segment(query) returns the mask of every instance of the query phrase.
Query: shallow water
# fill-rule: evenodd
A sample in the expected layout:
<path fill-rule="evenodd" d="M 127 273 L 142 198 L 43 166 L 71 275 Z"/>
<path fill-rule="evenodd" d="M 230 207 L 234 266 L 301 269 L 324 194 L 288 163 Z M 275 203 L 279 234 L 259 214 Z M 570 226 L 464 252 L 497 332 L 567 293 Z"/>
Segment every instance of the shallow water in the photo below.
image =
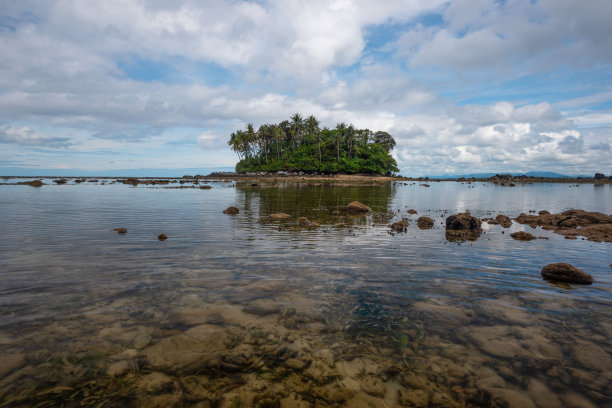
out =
<path fill-rule="evenodd" d="M 502 213 L 514 217 L 529 210 L 558 212 L 573 208 L 612 213 L 612 185 L 520 184 L 513 188 L 487 183 L 432 182 L 430 187 L 405 182 L 336 187 L 327 183 L 274 183 L 214 182 L 210 190 L 96 184 L 0 187 L 0 215 L 3 227 L 0 262 L 0 406 L 24 406 L 228 406 L 612 406 L 612 308 L 611 244 L 567 239 L 550 232 L 515 223 L 508 229 L 483 223 L 484 232 L 476 242 L 459 243 L 446 241 L 443 222 L 448 215 L 468 210 L 481 219 Z M 559 286 L 541 280 L 540 269 L 551 262 L 568 262 L 591 274 L 597 282 L 589 286 Z M 365 217 L 348 217 L 342 208 L 353 199 L 369 205 L 374 211 Z M 406 233 L 392 235 L 387 225 L 404 217 L 411 219 Z M 527 230 L 544 239 L 527 242 L 511 240 L 509 232 Z M 426 214 L 437 222 L 432 230 L 418 230 L 415 218 Z M 300 215 L 322 224 L 316 229 L 298 228 L 295 221 Z M 279 211 L 293 215 L 291 221 L 269 221 L 266 215 Z M 221 213 L 229 204 L 241 208 L 236 217 Z M 128 228 L 124 236 L 111 230 L 117 227 Z M 162 243 L 155 238 L 162 232 L 170 237 Z M 407 214 L 412 207 L 419 215 Z"/>

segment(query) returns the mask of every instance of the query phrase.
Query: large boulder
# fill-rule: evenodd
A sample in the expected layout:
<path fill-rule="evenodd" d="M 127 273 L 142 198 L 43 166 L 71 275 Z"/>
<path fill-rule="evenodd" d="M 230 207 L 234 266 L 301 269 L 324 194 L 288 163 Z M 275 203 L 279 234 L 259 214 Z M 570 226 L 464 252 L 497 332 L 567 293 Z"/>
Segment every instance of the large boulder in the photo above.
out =
<path fill-rule="evenodd" d="M 548 281 L 584 284 L 591 284 L 594 280 L 592 276 L 575 267 L 570 264 L 564 263 L 553 263 L 542 268 L 541 272 L 541 276 Z"/>
<path fill-rule="evenodd" d="M 505 228 L 509 228 L 512 224 L 512 220 L 507 216 L 502 214 L 500 214 L 496 216 L 495 220 L 501 225 Z"/>
<path fill-rule="evenodd" d="M 371 208 L 364 204 L 357 201 L 353 201 L 347 205 L 346 210 L 350 213 L 357 214 L 370 212 Z"/>
<path fill-rule="evenodd" d="M 446 220 L 446 230 L 455 231 L 463 231 L 482 232 L 481 226 L 481 222 L 478 218 L 474 217 L 468 212 L 449 216 Z"/>
<path fill-rule="evenodd" d="M 459 242 L 468 240 L 472 241 L 476 241 L 482 233 L 481 222 L 478 218 L 474 217 L 468 212 L 449 216 L 446 220 L 446 239 L 450 241 L 457 241 Z"/>

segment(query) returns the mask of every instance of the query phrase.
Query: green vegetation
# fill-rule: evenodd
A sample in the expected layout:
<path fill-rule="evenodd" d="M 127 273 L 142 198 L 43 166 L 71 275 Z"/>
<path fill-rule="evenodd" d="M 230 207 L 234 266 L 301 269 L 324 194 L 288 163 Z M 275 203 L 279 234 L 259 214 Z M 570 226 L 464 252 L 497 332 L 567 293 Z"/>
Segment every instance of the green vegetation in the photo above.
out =
<path fill-rule="evenodd" d="M 320 172 L 327 173 L 347 173 L 388 174 L 399 171 L 395 160 L 390 153 L 396 143 L 389 133 L 381 131 L 373 132 L 367 129 L 356 129 L 353 125 L 337 124 L 335 129 L 320 128 L 318 119 L 311 115 L 305 119 L 297 112 L 290 119 L 277 124 L 264 124 L 256 132 L 252 124 L 248 124 L 245 130 L 238 130 L 232 134 L 228 144 L 238 155 L 240 159 L 236 166 L 237 173 L 252 172 L 302 171 L 308 173 Z"/>

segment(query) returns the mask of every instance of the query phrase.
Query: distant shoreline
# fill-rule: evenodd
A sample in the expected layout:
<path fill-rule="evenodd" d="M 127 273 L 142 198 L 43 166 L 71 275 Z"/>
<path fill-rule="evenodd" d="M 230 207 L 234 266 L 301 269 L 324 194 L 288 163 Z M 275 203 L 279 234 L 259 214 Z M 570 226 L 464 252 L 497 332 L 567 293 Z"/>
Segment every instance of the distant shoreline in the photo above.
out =
<path fill-rule="evenodd" d="M 563 178 L 501 175 L 485 178 L 465 177 L 453 178 L 405 177 L 400 175 L 394 176 L 359 174 L 311 174 L 289 173 L 280 174 L 272 173 L 243 174 L 224 172 L 222 173 L 212 173 L 208 175 L 188 175 L 181 177 L 136 177 L 88 176 L 83 177 L 54 175 L 50 176 L 0 176 L 0 185 L 14 185 L 19 183 L 5 183 L 9 180 L 63 179 L 67 181 L 88 182 L 95 180 L 114 181 L 126 184 L 134 184 L 125 182 L 131 180 L 138 184 L 138 180 L 173 180 L 187 182 L 191 181 L 222 180 L 228 181 L 241 180 L 249 180 L 304 181 L 345 182 L 378 182 L 407 181 L 427 183 L 434 182 L 459 182 L 463 183 L 486 182 L 512 187 L 518 184 L 545 183 L 590 184 L 612 184 L 612 179 L 608 178 L 600 179 L 580 177 L 576 178 Z"/>

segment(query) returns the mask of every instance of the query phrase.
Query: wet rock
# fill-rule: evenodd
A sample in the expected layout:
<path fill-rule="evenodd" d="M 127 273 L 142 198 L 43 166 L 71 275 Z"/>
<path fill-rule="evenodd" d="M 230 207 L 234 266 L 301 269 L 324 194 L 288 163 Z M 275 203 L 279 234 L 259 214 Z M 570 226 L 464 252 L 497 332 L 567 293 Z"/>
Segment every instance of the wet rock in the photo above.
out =
<path fill-rule="evenodd" d="M 422 216 L 417 219 L 417 224 L 420 229 L 424 230 L 433 228 L 434 224 L 434 220 L 426 216 Z"/>
<path fill-rule="evenodd" d="M 125 235 L 127 233 L 127 229 L 125 228 L 119 227 L 121 228 L 114 228 L 113 231 L 115 231 L 119 234 Z"/>
<path fill-rule="evenodd" d="M 366 213 L 371 211 L 371 208 L 364 204 L 357 201 L 353 201 L 347 205 L 346 209 L 349 213 L 356 214 Z"/>
<path fill-rule="evenodd" d="M 511 238 L 515 240 L 528 241 L 532 240 L 537 239 L 537 237 L 527 232 L 523 231 L 518 231 L 520 232 L 515 232 L 510 234 Z"/>
<path fill-rule="evenodd" d="M 239 210 L 238 208 L 234 206 L 231 206 L 222 212 L 225 214 L 234 215 L 239 214 Z"/>
<path fill-rule="evenodd" d="M 56 179 L 54 180 L 53 181 L 53 182 L 59 185 L 68 183 L 66 179 Z"/>
<path fill-rule="evenodd" d="M 550 213 L 550 212 L 546 210 L 542 210 L 538 212 L 538 215 L 542 216 L 543 215 L 549 215 Z"/>
<path fill-rule="evenodd" d="M 413 209 L 409 209 L 407 212 L 412 215 L 418 214 L 417 213 L 417 211 Z"/>
<path fill-rule="evenodd" d="M 311 222 L 305 217 L 299 217 L 297 220 L 297 222 L 298 226 L 303 227 L 307 227 L 311 225 Z"/>
<path fill-rule="evenodd" d="M 202 185 L 198 188 L 205 190 L 203 189 L 212 189 L 212 186 L 208 185 Z"/>
<path fill-rule="evenodd" d="M 164 339 L 144 351 L 148 363 L 155 370 L 185 373 L 211 366 L 216 366 L 220 360 L 221 356 L 226 349 L 225 344 L 226 335 L 223 329 L 213 325 L 200 325 L 192 328 L 181 334 Z"/>
<path fill-rule="evenodd" d="M 269 218 L 272 220 L 284 220 L 292 218 L 292 216 L 288 214 L 284 213 L 273 213 L 269 215 Z"/>
<path fill-rule="evenodd" d="M 512 220 L 507 216 L 502 214 L 500 214 L 496 216 L 495 220 L 501 225 L 505 228 L 509 228 L 512 224 Z"/>
<path fill-rule="evenodd" d="M 544 279 L 555 282 L 562 282 L 582 284 L 591 284 L 594 280 L 592 276 L 569 264 L 565 263 L 555 263 L 544 266 L 541 271 L 541 275 Z"/>
<path fill-rule="evenodd" d="M 162 233 L 163 234 L 158 235 L 157 239 L 160 241 L 163 241 L 167 239 L 168 237 L 167 235 Z"/>
<path fill-rule="evenodd" d="M 446 220 L 446 239 L 450 241 L 459 241 L 459 242 L 467 240 L 474 241 L 478 239 L 482 232 L 481 226 L 481 222 L 478 218 L 471 216 L 469 212 L 449 216 Z"/>
<path fill-rule="evenodd" d="M 574 209 L 566 211 L 560 214 L 551 214 L 540 210 L 539 216 L 522 214 L 517 217 L 516 221 L 522 224 L 527 224 L 534 228 L 539 225 L 544 229 L 552 230 L 556 233 L 563 235 L 569 239 L 575 239 L 579 236 L 585 237 L 589 240 L 597 242 L 612 242 L 612 216 L 596 212 L 589 212 Z"/>
<path fill-rule="evenodd" d="M 389 226 L 392 230 L 399 233 L 404 232 L 406 232 L 408 224 L 408 220 L 406 219 L 401 219 L 403 220 L 390 224 Z"/>

